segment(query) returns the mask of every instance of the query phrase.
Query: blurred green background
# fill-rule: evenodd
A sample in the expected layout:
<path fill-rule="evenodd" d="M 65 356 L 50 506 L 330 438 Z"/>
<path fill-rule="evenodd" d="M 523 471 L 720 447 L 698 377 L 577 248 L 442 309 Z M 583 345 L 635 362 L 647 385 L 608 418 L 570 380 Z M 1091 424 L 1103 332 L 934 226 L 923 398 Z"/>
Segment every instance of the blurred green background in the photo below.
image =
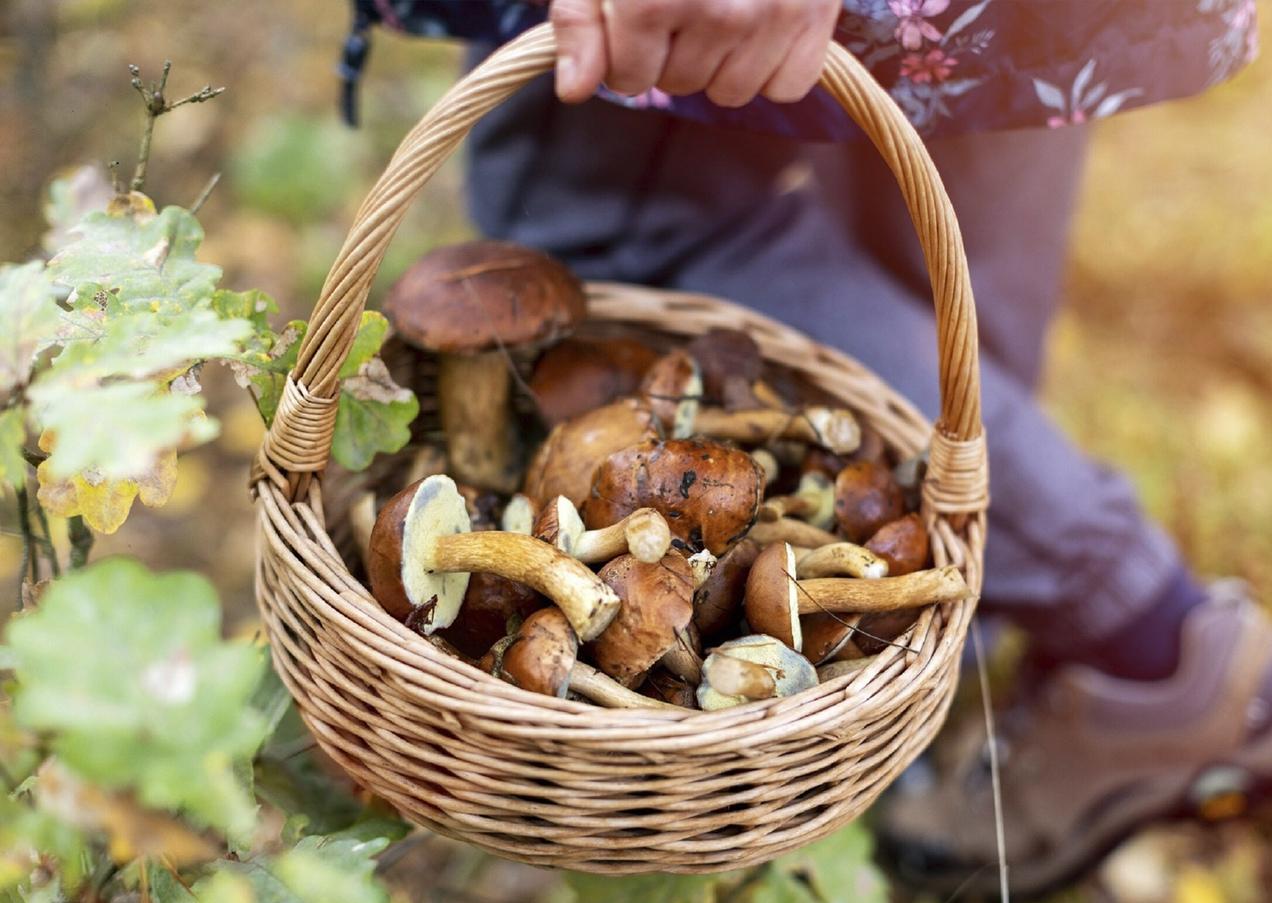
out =
<path fill-rule="evenodd" d="M 1272 63 L 1263 60 L 1232 82 L 1194 99 L 1121 116 L 1099 125 L 1074 236 L 1065 310 L 1051 339 L 1046 405 L 1084 446 L 1130 471 L 1149 506 L 1203 573 L 1244 576 L 1272 595 Z M 3 0 L 0 17 L 0 260 L 22 260 L 39 251 L 47 181 L 69 166 L 118 162 L 123 176 L 131 174 L 141 119 L 140 103 L 128 84 L 127 65 L 135 62 L 150 79 L 172 58 L 171 97 L 210 83 L 230 89 L 214 102 L 187 108 L 159 121 L 146 189 L 159 203 L 190 205 L 214 172 L 225 174 L 200 215 L 208 234 L 201 257 L 226 269 L 226 287 L 266 289 L 290 316 L 305 316 L 361 198 L 403 133 L 455 77 L 457 46 L 377 34 L 362 94 L 365 126 L 350 132 L 336 121 L 334 65 L 347 22 L 347 3 L 297 0 L 234 4 L 189 0 Z M 223 433 L 215 443 L 183 457 L 178 488 L 167 508 L 139 511 L 101 550 L 134 553 L 153 567 L 193 567 L 212 577 L 241 627 L 251 626 L 252 523 L 245 469 L 261 433 L 254 407 L 224 372 L 211 372 L 204 381 Z M 1265 823 L 1151 831 L 1120 849 L 1100 873 L 1060 899 L 1075 901 L 1262 901 L 1272 893 L 1272 862 Z M 382 283 L 424 249 L 468 236 L 458 164 L 450 164 L 426 189 L 397 238 L 382 271 Z M 545 882 L 444 846 L 434 853 L 480 898 L 503 900 L 541 891 Z M 18 543 L 8 530 L 0 534 L 0 583 L 16 582 Z M 1263 44 L 1272 44 L 1266 7 Z"/>

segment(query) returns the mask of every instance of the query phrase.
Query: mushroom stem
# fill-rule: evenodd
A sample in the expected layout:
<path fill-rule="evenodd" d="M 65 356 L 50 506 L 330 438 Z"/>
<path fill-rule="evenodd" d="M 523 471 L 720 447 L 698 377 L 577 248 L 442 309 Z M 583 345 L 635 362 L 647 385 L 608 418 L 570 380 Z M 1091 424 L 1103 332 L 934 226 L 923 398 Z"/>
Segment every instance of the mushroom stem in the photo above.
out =
<path fill-rule="evenodd" d="M 789 518 L 781 518 L 774 521 L 756 523 L 747 534 L 749 538 L 762 545 L 780 542 L 787 542 L 793 545 L 811 548 L 837 543 L 841 541 L 836 535 L 806 522 Z"/>
<path fill-rule="evenodd" d="M 867 580 L 824 578 L 797 581 L 799 614 L 807 614 L 826 611 L 867 613 L 898 610 L 966 598 L 970 591 L 960 571 L 953 565 L 899 576 Z"/>
<path fill-rule="evenodd" d="M 468 355 L 440 354 L 437 382 L 440 416 L 447 443 L 448 459 L 452 474 L 458 482 L 507 493 L 516 490 L 516 481 L 511 462 L 508 431 L 510 381 L 504 355 L 498 350 Z"/>
<path fill-rule="evenodd" d="M 835 521 L 833 484 L 826 475 L 814 471 L 803 475 L 794 494 L 770 497 L 760 508 L 760 520 L 773 521 L 789 516 L 804 520 L 821 529 L 828 530 L 834 526 Z"/>
<path fill-rule="evenodd" d="M 683 708 L 647 697 L 624 687 L 613 679 L 582 662 L 576 662 L 570 672 L 569 689 L 588 700 L 610 708 L 636 708 L 684 711 Z"/>
<path fill-rule="evenodd" d="M 884 560 L 862 546 L 847 542 L 838 542 L 813 549 L 796 549 L 797 573 L 799 579 L 847 576 L 870 579 L 882 578 L 888 576 L 888 565 Z"/>
<path fill-rule="evenodd" d="M 581 533 L 570 550 L 577 559 L 586 563 L 607 562 L 628 552 L 639 561 L 653 563 L 660 562 L 670 548 L 671 538 L 670 531 L 665 519 L 652 508 L 641 508 L 628 515 L 613 525 Z"/>
<path fill-rule="evenodd" d="M 500 526 L 503 531 L 531 535 L 536 513 L 536 508 L 532 500 L 527 496 L 521 493 L 516 493 L 510 498 L 503 511 Z"/>
<path fill-rule="evenodd" d="M 852 413 L 845 409 L 812 406 L 795 413 L 765 408 L 731 411 L 713 407 L 700 407 L 694 422 L 694 431 L 704 435 L 751 445 L 764 445 L 776 439 L 795 440 L 820 445 L 837 454 L 846 454 L 855 450 L 861 442 L 860 428 Z"/>
<path fill-rule="evenodd" d="M 523 534 L 484 531 L 440 536 L 435 539 L 430 570 L 444 572 L 481 572 L 494 573 L 530 587 L 552 599 L 566 616 L 578 636 L 585 641 L 592 640 L 604 630 L 617 613 L 620 605 L 619 597 L 583 564 L 550 544 Z"/>
<path fill-rule="evenodd" d="M 758 448 L 751 451 L 752 456 L 760 466 L 763 473 L 764 483 L 768 486 L 775 482 L 780 475 L 780 464 L 772 452 L 765 448 Z"/>

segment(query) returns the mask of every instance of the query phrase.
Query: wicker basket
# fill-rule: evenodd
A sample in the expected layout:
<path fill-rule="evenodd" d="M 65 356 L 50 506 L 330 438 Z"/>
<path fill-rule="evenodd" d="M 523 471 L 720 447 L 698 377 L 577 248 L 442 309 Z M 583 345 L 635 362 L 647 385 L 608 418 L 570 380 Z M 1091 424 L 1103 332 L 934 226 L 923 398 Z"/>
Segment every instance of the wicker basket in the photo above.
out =
<path fill-rule="evenodd" d="M 334 427 L 338 373 L 386 247 L 411 200 L 481 115 L 554 63 L 555 44 L 544 25 L 504 47 L 454 87 L 406 138 L 364 203 L 324 287 L 279 410 L 256 461 L 252 478 L 259 512 L 258 600 L 278 669 L 320 745 L 359 782 L 431 829 L 526 863 L 606 873 L 709 872 L 757 864 L 825 835 L 860 814 L 930 741 L 949 706 L 974 599 L 929 608 L 906 635 L 862 670 L 797 695 L 718 711 L 613 710 L 524 692 L 441 653 L 383 612 L 342 560 L 325 521 L 322 480 Z M 980 415 L 975 316 L 959 230 L 938 175 L 917 136 L 890 99 L 848 53 L 832 46 L 821 83 L 863 127 L 897 176 L 926 252 L 937 308 L 942 408 L 937 430 L 864 366 L 772 320 L 715 298 L 614 285 L 591 285 L 590 319 L 602 327 L 694 335 L 719 325 L 748 330 L 769 360 L 849 405 L 896 451 L 907 456 L 930 444 L 931 461 L 922 501 L 937 563 L 959 565 L 976 593 L 981 584 L 987 475 Z"/>

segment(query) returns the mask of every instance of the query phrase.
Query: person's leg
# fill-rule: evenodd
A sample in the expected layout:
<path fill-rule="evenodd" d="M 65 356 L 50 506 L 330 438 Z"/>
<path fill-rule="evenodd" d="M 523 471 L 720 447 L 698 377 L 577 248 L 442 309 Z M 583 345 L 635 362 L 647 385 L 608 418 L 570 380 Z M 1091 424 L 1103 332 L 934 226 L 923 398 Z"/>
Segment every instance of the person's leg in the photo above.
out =
<path fill-rule="evenodd" d="M 645 111 L 630 111 L 597 101 L 571 109 L 554 103 L 546 80 L 530 86 L 476 127 L 470 149 L 472 213 L 482 232 L 546 249 L 585 276 L 705 291 L 754 307 L 862 360 L 930 416 L 937 410 L 936 342 L 926 287 L 888 271 L 872 250 L 848 239 L 810 184 L 780 193 L 776 188 L 793 165 L 802 163 L 799 146 L 786 140 L 704 127 Z M 1144 517 L 1126 480 L 1093 462 L 1070 444 L 1037 406 L 1025 385 L 988 353 L 984 360 L 984 413 L 990 445 L 992 503 L 986 596 L 1009 606 L 1011 615 L 1059 653 L 1095 644 L 1149 608 L 1179 565 L 1174 548 Z M 1053 178 L 1044 155 L 1032 171 L 1043 184 Z M 1059 153 L 1053 168 L 1070 169 Z"/>

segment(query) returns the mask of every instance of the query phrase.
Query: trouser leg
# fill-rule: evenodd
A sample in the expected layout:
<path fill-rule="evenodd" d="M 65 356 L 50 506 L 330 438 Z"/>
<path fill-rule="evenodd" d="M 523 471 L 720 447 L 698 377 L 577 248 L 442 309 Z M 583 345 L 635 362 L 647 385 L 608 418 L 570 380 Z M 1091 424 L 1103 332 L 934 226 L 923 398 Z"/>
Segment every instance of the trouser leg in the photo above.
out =
<path fill-rule="evenodd" d="M 477 128 L 471 146 L 471 206 L 476 222 L 485 233 L 540 247 L 559 256 L 587 278 L 605 278 L 715 293 L 764 312 L 862 360 L 931 417 L 938 409 L 935 335 L 926 286 L 911 284 L 845 230 L 812 185 L 786 187 L 790 167 L 806 164 L 803 147 L 780 139 L 721 130 L 596 102 L 568 109 L 554 103 L 545 80 L 520 93 Z M 990 446 L 992 505 L 985 595 L 1052 649 L 1103 637 L 1145 610 L 1177 567 L 1177 553 L 1163 534 L 1143 517 L 1128 481 L 1087 458 L 1062 436 L 1009 366 L 986 354 L 983 363 L 983 406 Z M 987 311 L 1011 308 L 1005 300 L 985 306 Z M 1040 162 L 1037 178 L 1048 177 Z"/>

